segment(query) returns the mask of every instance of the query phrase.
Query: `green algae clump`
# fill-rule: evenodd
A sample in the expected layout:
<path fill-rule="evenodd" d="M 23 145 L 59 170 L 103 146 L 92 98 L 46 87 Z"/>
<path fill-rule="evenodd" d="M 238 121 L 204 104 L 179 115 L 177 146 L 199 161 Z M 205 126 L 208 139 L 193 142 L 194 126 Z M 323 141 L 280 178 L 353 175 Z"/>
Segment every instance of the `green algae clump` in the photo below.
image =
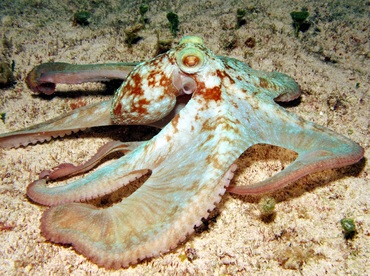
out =
<path fill-rule="evenodd" d="M 178 15 L 176 13 L 170 12 L 166 14 L 168 15 L 166 16 L 170 24 L 170 30 L 174 37 L 178 36 L 177 35 L 179 23 Z"/>
<path fill-rule="evenodd" d="M 145 16 L 145 15 L 149 9 L 149 6 L 147 4 L 143 4 L 139 6 L 139 9 L 140 19 L 139 19 L 141 24 L 145 25 L 148 21 L 147 17 L 146 19 Z"/>
<path fill-rule="evenodd" d="M 347 218 L 342 218 L 340 222 L 343 229 L 344 237 L 346 239 L 352 239 L 356 233 L 356 227 L 353 219 Z"/>
<path fill-rule="evenodd" d="M 270 197 L 263 197 L 258 204 L 258 208 L 260 212 L 260 215 L 261 219 L 265 222 L 270 222 L 274 219 L 276 215 L 275 210 L 276 202 L 274 198 Z"/>
<path fill-rule="evenodd" d="M 245 11 L 247 10 L 241 9 L 237 9 L 236 18 L 237 22 L 236 27 L 236 29 L 238 29 L 242 26 L 246 24 L 246 19 L 244 18 L 247 12 Z"/>
<path fill-rule="evenodd" d="M 86 26 L 90 24 L 89 20 L 91 16 L 91 13 L 86 11 L 79 11 L 74 14 L 73 26 L 79 25 L 82 26 Z"/>
<path fill-rule="evenodd" d="M 15 79 L 10 65 L 6 62 L 2 61 L 0 61 L 0 87 L 7 87 L 12 85 Z"/>
<path fill-rule="evenodd" d="M 302 8 L 301 11 L 294 11 L 290 13 L 291 17 L 293 21 L 293 25 L 295 29 L 295 33 L 296 37 L 298 37 L 299 31 L 303 31 L 307 30 L 310 25 L 310 23 L 305 20 L 309 17 L 309 13 L 307 9 L 306 8 Z"/>

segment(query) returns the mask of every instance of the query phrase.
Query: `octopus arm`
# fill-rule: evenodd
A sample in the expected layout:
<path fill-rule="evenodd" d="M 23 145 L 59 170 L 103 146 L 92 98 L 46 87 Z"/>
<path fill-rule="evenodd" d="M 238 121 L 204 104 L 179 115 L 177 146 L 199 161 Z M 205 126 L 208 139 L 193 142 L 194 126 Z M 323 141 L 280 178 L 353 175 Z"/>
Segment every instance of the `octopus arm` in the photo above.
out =
<path fill-rule="evenodd" d="M 105 166 L 99 170 L 83 178 L 61 186 L 48 187 L 46 179 L 40 179 L 33 182 L 27 187 L 27 195 L 34 201 L 43 205 L 53 206 L 70 202 L 76 202 L 85 201 L 111 193 L 150 172 L 148 169 L 135 169 L 127 170 L 129 166 L 124 166 L 124 168 L 118 168 L 114 171 L 111 166 Z"/>
<path fill-rule="evenodd" d="M 96 64 L 91 64 L 81 65 L 58 62 L 54 62 L 52 63 L 44 63 L 38 66 L 34 67 L 32 71 L 27 75 L 26 82 L 28 87 L 33 91 L 38 93 L 40 92 L 49 95 L 55 92 L 56 84 L 77 84 L 89 82 L 107 81 L 117 79 L 125 79 L 135 66 L 140 63 L 118 63 Z"/>
<path fill-rule="evenodd" d="M 113 125 L 110 114 L 111 100 L 106 101 L 82 107 L 42 123 L 18 131 L 2 134 L 0 134 L 0 147 L 5 148 L 9 148 L 23 146 L 40 142 L 48 141 L 53 138 L 60 137 L 92 127 L 100 126 Z"/>
<path fill-rule="evenodd" d="M 221 56 L 219 57 L 227 68 L 229 73 L 232 72 L 234 79 L 238 79 L 242 81 L 244 88 L 248 88 L 252 89 L 256 87 L 262 88 L 259 91 L 278 102 L 286 102 L 291 101 L 298 98 L 301 93 L 299 86 L 294 79 L 284 74 L 277 72 L 267 72 L 253 69 L 243 62 L 233 58 L 223 57 Z"/>
<path fill-rule="evenodd" d="M 48 239 L 56 243 L 72 244 L 76 250 L 100 266 L 116 269 L 134 264 L 143 259 L 157 256 L 161 253 L 167 252 L 174 248 L 194 231 L 194 226 L 200 225 L 202 217 L 208 217 L 208 210 L 212 210 L 220 200 L 233 175 L 234 164 L 220 180 L 204 178 L 192 183 L 186 182 L 190 187 L 184 190 L 177 186 L 176 181 L 182 183 L 184 179 L 176 178 L 166 182 L 164 177 L 160 186 L 156 185 L 153 181 L 149 181 L 132 195 L 114 206 L 104 209 L 99 209 L 91 205 L 80 203 L 73 203 L 52 207 L 43 214 L 41 221 L 42 234 Z M 214 189 L 199 189 L 198 184 L 212 186 Z M 191 192 L 191 187 L 196 188 Z"/>
<path fill-rule="evenodd" d="M 89 171 L 100 163 L 102 159 L 106 157 L 110 154 L 114 152 L 118 152 L 126 153 L 131 151 L 135 149 L 144 142 L 128 142 L 112 141 L 107 143 L 100 148 L 95 155 L 86 162 L 82 164 L 78 165 L 74 165 L 70 163 L 63 163 L 55 167 L 51 170 L 45 170 L 39 174 L 41 179 L 46 177 L 49 179 L 54 180 L 62 178 L 69 177 Z"/>
<path fill-rule="evenodd" d="M 255 194 L 268 193 L 284 187 L 290 183 L 308 174 L 327 169 L 336 168 L 356 163 L 363 157 L 364 149 L 356 143 L 345 137 L 319 125 L 309 122 L 295 115 L 288 112 L 283 108 L 274 103 L 264 100 L 258 99 L 259 105 L 254 104 L 254 111 L 250 105 L 244 105 L 246 111 L 250 110 L 240 116 L 251 122 L 245 130 L 247 136 L 253 136 L 254 144 L 261 143 L 274 145 L 286 148 L 294 151 L 298 153 L 298 157 L 286 168 L 272 177 L 253 185 L 245 186 L 234 186 L 228 188 L 229 192 L 245 195 L 248 194 Z"/>

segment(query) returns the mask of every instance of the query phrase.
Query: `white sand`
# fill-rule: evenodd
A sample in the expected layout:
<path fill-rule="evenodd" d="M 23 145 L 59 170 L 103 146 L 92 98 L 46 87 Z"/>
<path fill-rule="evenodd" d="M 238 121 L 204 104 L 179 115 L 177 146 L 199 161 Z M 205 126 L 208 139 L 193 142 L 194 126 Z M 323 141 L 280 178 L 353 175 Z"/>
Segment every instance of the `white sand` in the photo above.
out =
<path fill-rule="evenodd" d="M 50 243 L 40 235 L 39 218 L 46 208 L 32 203 L 26 198 L 26 187 L 43 169 L 52 167 L 62 162 L 80 163 L 89 158 L 98 147 L 110 139 L 91 133 L 18 149 L 0 150 L 0 231 L 0 275 L 80 275 L 109 273 L 115 275 L 244 275 L 252 274 L 277 275 L 366 275 L 370 273 L 370 223 L 369 206 L 370 200 L 369 177 L 369 120 L 370 116 L 369 89 L 370 75 L 369 56 L 369 1 L 289 1 L 227 1 L 221 0 L 199 1 L 153 1 L 147 14 L 150 24 L 140 34 L 144 39 L 130 49 L 124 43 L 124 30 L 138 19 L 138 4 L 120 4 L 127 1 L 81 1 L 77 4 L 68 4 L 75 1 L 44 1 L 2 0 L 0 4 L 0 34 L 3 40 L 0 46 L 2 59 L 14 60 L 17 83 L 14 87 L 0 90 L 0 111 L 6 113 L 6 124 L 0 122 L 0 132 L 8 132 L 46 120 L 71 109 L 71 104 L 79 100 L 91 102 L 107 98 L 86 93 L 80 99 L 59 97 L 48 100 L 33 95 L 24 82 L 27 73 L 35 66 L 43 62 L 60 61 L 75 63 L 96 63 L 120 61 L 142 61 L 154 56 L 157 41 L 156 31 L 163 40 L 171 38 L 165 13 L 171 10 L 177 13 L 180 19 L 180 31 L 173 44 L 178 42 L 182 35 L 196 35 L 203 38 L 207 46 L 217 54 L 235 57 L 248 63 L 255 69 L 283 72 L 295 78 L 303 90 L 301 103 L 288 110 L 349 137 L 365 147 L 365 160 L 354 166 L 310 175 L 273 196 L 278 200 L 275 221 L 266 224 L 259 218 L 256 198 L 245 198 L 226 194 L 219 207 L 220 213 L 216 223 L 211 224 L 209 230 L 192 236 L 172 252 L 126 269 L 108 271 L 95 265 L 69 247 Z M 292 157 L 287 151 L 267 146 L 259 146 L 247 151 L 238 162 L 239 168 L 233 183 L 252 183 L 267 177 L 291 161 Z M 295 38 L 290 12 L 306 6 L 311 14 L 310 18 L 314 23 L 307 32 Z M 345 217 L 354 218 L 358 232 L 353 240 L 344 240 L 339 221 Z M 73 13 L 78 10 L 89 10 L 93 16 L 89 27 L 72 26 Z M 246 25 L 234 30 L 237 7 L 247 9 Z M 184 260 L 185 251 L 190 248 L 196 249 L 197 258 L 192 261 Z M 256 41 L 255 48 L 248 48 L 243 42 L 252 36 Z M 229 50 L 223 47 L 236 38 L 235 49 Z M 95 89 L 100 86 L 92 84 L 81 87 L 87 90 Z"/>

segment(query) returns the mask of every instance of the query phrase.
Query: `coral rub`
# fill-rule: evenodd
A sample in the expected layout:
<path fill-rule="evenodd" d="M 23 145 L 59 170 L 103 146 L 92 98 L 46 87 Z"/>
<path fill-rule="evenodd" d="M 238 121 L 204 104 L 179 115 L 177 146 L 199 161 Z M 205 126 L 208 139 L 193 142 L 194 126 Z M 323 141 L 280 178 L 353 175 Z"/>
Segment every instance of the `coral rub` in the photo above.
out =
<path fill-rule="evenodd" d="M 297 98 L 300 94 L 298 85 L 291 77 L 275 72 L 269 73 L 254 70 L 236 59 L 215 56 L 198 37 L 184 37 L 177 47 L 148 61 L 137 64 L 123 64 L 84 66 L 51 63 L 38 66 L 31 72 L 27 82 L 32 90 L 53 93 L 56 83 L 64 82 L 73 83 L 115 78 L 126 79 L 118 90 L 112 100 L 80 108 L 50 121 L 27 129 L 2 135 L 0 141 L 1 147 L 15 147 L 48 140 L 52 137 L 62 136 L 87 127 L 115 124 L 139 124 L 152 125 L 163 128 L 155 137 L 148 141 L 126 143 L 112 142 L 102 147 L 92 159 L 81 165 L 64 164 L 40 174 L 40 178 L 29 185 L 26 193 L 34 201 L 51 207 L 43 214 L 41 221 L 42 234 L 49 240 L 58 243 L 72 244 L 75 249 L 97 264 L 109 268 L 126 267 L 146 258 L 157 256 L 174 248 L 190 234 L 217 204 L 227 189 L 231 192 L 241 194 L 256 194 L 267 193 L 283 187 L 303 176 L 320 170 L 353 164 L 363 157 L 363 149 L 359 145 L 342 136 L 288 112 L 273 101 L 287 101 Z M 228 187 L 236 167 L 233 163 L 247 149 L 257 143 L 271 144 L 298 152 L 298 158 L 285 169 L 265 181 L 249 186 L 242 187 L 234 186 Z M 110 193 L 149 173 L 150 175 L 143 185 L 127 198 L 109 208 L 100 208 L 80 202 Z M 125 151 L 125 155 L 116 161 L 64 186 L 48 187 L 46 182 L 89 170 L 104 156 L 115 150 Z"/>

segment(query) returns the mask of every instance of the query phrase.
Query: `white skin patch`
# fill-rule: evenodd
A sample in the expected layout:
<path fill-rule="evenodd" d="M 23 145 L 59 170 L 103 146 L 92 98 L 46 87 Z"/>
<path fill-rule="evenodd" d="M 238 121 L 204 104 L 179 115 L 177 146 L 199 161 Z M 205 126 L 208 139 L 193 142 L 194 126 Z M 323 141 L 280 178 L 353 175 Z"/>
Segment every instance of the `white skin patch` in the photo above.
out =
<path fill-rule="evenodd" d="M 220 86 L 221 82 L 220 77 L 219 79 L 216 75 L 212 74 L 210 74 L 205 78 L 204 82 L 206 87 L 209 88 L 213 88 L 217 86 Z"/>
<path fill-rule="evenodd" d="M 157 99 L 163 95 L 164 88 L 162 87 L 154 87 L 156 88 L 146 89 L 144 92 L 144 98 L 150 101 L 153 100 Z"/>

